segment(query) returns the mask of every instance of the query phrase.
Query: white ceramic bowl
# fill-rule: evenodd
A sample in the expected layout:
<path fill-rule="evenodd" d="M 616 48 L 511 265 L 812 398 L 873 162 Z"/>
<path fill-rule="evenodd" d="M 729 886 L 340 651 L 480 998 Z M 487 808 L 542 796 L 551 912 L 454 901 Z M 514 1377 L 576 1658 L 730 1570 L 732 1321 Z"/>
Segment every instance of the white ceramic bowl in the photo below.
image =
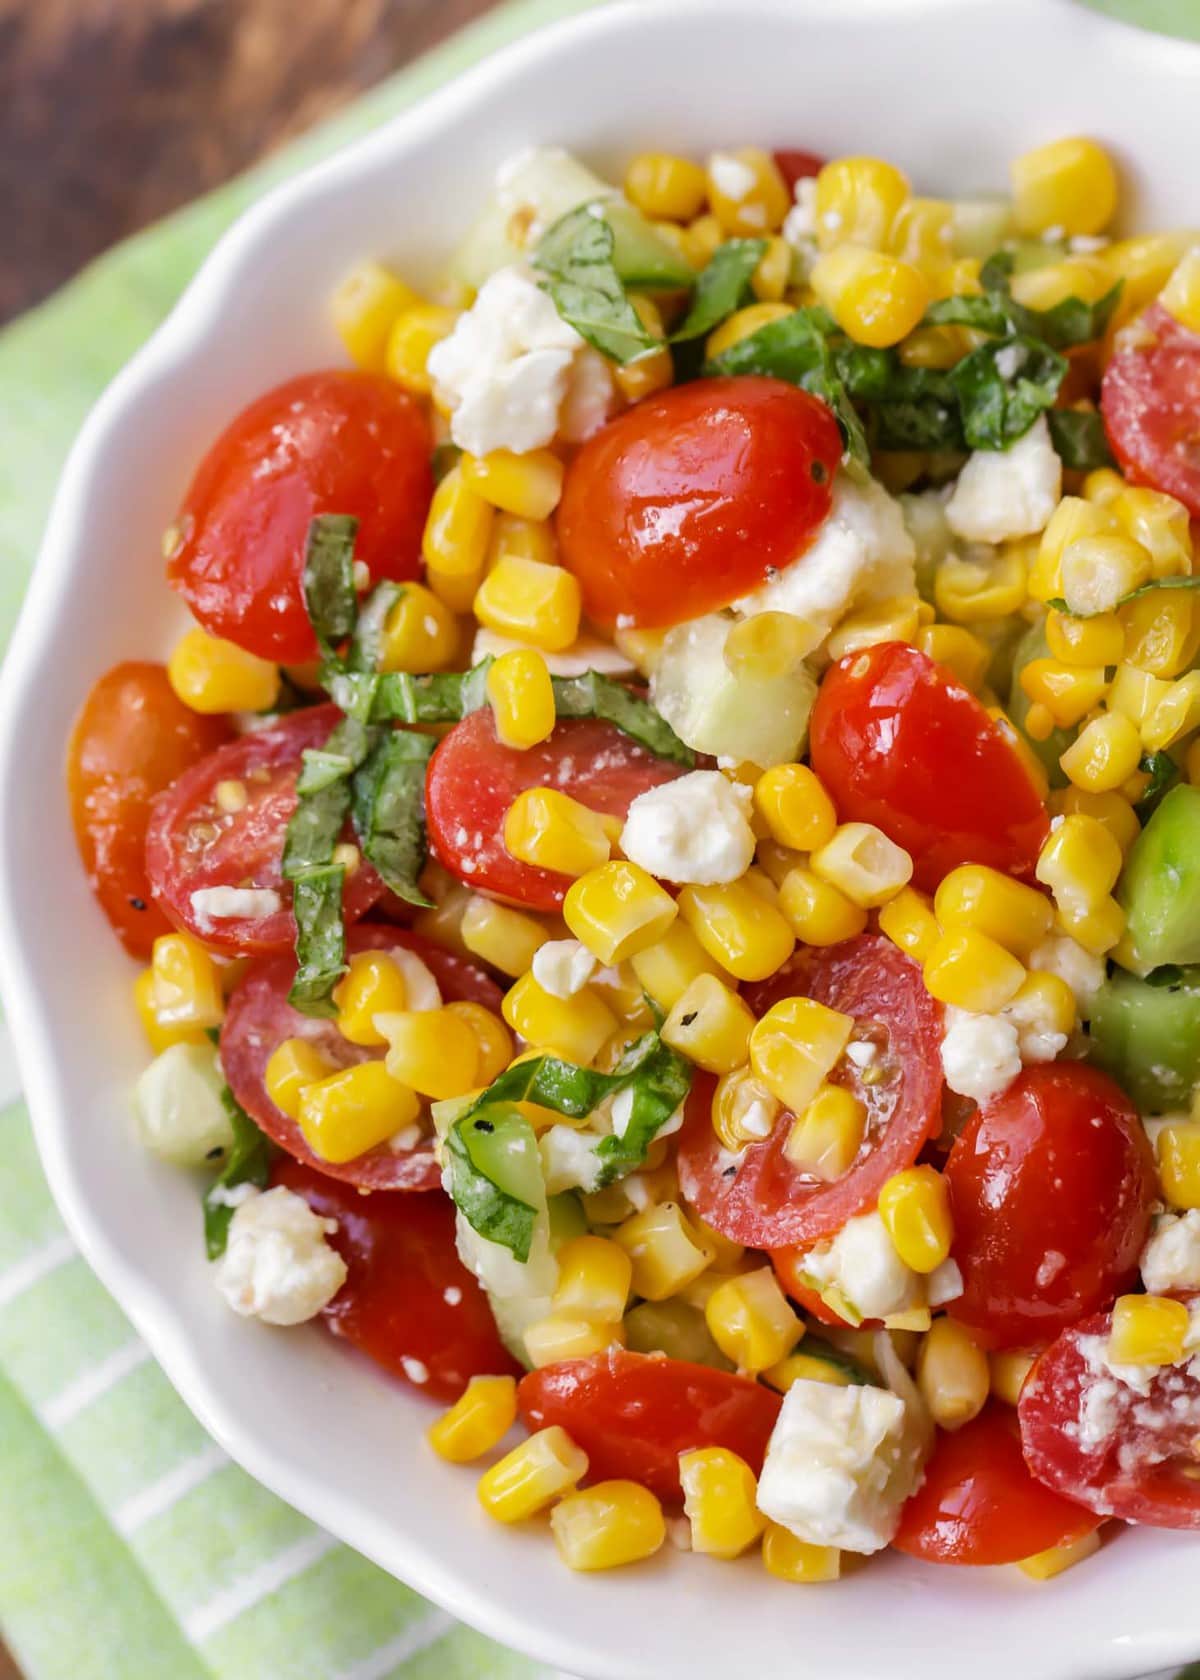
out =
<path fill-rule="evenodd" d="M 477 1513 L 471 1474 L 442 1466 L 421 1443 L 428 1407 L 317 1331 L 271 1332 L 231 1316 L 205 1276 L 195 1184 L 140 1152 L 129 1135 L 128 1090 L 146 1054 L 129 1003 L 130 968 L 90 897 L 77 863 L 59 773 L 70 723 L 90 683 L 115 660 L 163 651 L 180 618 L 161 579 L 158 543 L 197 455 L 241 404 L 290 373 L 339 359 L 325 313 L 329 288 L 357 256 L 385 251 L 419 281 L 461 232 L 501 158 L 534 141 L 563 143 L 603 162 L 646 142 L 687 150 L 751 141 L 887 154 L 927 190 L 980 191 L 1003 184 L 1011 154 L 1047 137 L 1084 130 L 1104 138 L 1121 162 L 1131 218 L 1148 227 L 1200 222 L 1200 187 L 1193 166 L 1200 49 L 1138 33 L 1056 0 L 664 0 L 611 6 L 527 39 L 253 209 L 219 245 L 168 321 L 111 387 L 88 420 L 65 470 L 3 684 L 0 970 L 46 1170 L 72 1232 L 197 1415 L 238 1461 L 286 1500 L 466 1621 L 563 1669 L 604 1680 L 723 1679 L 740 1670 L 861 1680 L 1010 1680 L 1112 1680 L 1188 1658 L 1200 1651 L 1195 1541 L 1166 1533 L 1131 1533 L 1052 1587 L 1033 1587 L 1010 1572 L 937 1570 L 890 1557 L 833 1587 L 787 1590 L 750 1561 L 735 1566 L 667 1553 L 650 1566 L 595 1579 L 568 1575 L 542 1530 L 500 1531 Z"/>

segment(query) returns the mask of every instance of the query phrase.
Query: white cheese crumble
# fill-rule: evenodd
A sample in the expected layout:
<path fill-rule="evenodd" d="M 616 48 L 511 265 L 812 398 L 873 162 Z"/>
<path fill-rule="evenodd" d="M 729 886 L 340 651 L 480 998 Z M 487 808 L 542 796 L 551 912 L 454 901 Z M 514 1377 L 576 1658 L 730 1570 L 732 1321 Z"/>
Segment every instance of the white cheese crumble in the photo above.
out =
<path fill-rule="evenodd" d="M 903 1503 L 919 1485 L 923 1471 L 924 1433 L 914 1427 L 904 1400 L 897 1394 L 872 1386 L 841 1387 L 801 1378 L 788 1388 L 770 1441 L 758 1487 L 758 1506 L 764 1514 L 810 1544 L 832 1546 L 855 1553 L 871 1554 L 886 1546 L 895 1533 Z"/>
<path fill-rule="evenodd" d="M 591 670 L 612 676 L 628 675 L 636 670 L 634 664 L 612 644 L 587 633 L 581 634 L 570 647 L 555 654 L 481 626 L 476 632 L 472 649 L 472 664 L 477 664 L 487 657 L 497 657 L 510 651 L 535 651 L 540 652 L 551 675 L 570 677 L 581 675 Z"/>
<path fill-rule="evenodd" d="M 565 939 L 545 942 L 535 953 L 532 960 L 532 976 L 544 991 L 557 998 L 565 1000 L 577 994 L 588 983 L 596 968 L 596 959 L 577 939 Z"/>
<path fill-rule="evenodd" d="M 1159 1294 L 1200 1290 L 1200 1209 L 1190 1209 L 1181 1214 L 1164 1214 L 1159 1218 L 1142 1254 L 1140 1264 L 1143 1282 L 1148 1293 Z"/>
<path fill-rule="evenodd" d="M 1021 438 L 1005 451 L 975 451 L 963 467 L 945 510 L 951 530 L 966 540 L 994 543 L 1034 534 L 1043 530 L 1061 497 L 1062 463 L 1052 443 L 1047 422 L 1043 414 Z"/>
<path fill-rule="evenodd" d="M 1107 971 L 1104 958 L 1094 955 L 1068 935 L 1055 934 L 1050 936 L 1034 949 L 1027 964 L 1030 969 L 1052 973 L 1063 979 L 1074 993 L 1080 1018 L 1086 1021 L 1089 1017 L 1095 997 L 1105 980 Z"/>
<path fill-rule="evenodd" d="M 741 202 L 754 190 L 757 178 L 754 169 L 731 153 L 715 152 L 709 158 L 709 174 L 718 193 L 734 202 Z"/>
<path fill-rule="evenodd" d="M 269 1324 L 289 1327 L 312 1318 L 336 1295 L 346 1278 L 346 1264 L 325 1239 L 337 1229 L 337 1222 L 314 1214 L 302 1197 L 281 1186 L 249 1198 L 235 1209 L 229 1228 L 226 1251 L 214 1267 L 214 1283 L 230 1307 L 240 1315 L 256 1317 Z"/>
<path fill-rule="evenodd" d="M 925 1304 L 925 1281 L 900 1258 L 880 1215 L 874 1212 L 852 1218 L 832 1237 L 817 1244 L 803 1257 L 802 1272 L 823 1296 L 832 1290 L 863 1318 L 883 1319 Z"/>
<path fill-rule="evenodd" d="M 1001 1092 L 1020 1074 L 1022 1067 L 1018 1030 L 1012 1022 L 997 1015 L 978 1015 L 949 1006 L 945 1010 L 946 1028 L 941 1048 L 944 1076 L 951 1090 L 978 1103 L 984 1103 Z"/>
<path fill-rule="evenodd" d="M 196 889 L 190 896 L 192 911 L 201 930 L 210 929 L 217 920 L 238 919 L 259 920 L 277 913 L 282 909 L 281 895 L 277 890 L 268 888 L 241 888 L 220 886 Z"/>
<path fill-rule="evenodd" d="M 538 1143 L 543 1165 L 547 1195 L 552 1195 L 574 1189 L 582 1189 L 586 1194 L 597 1188 L 602 1164 L 596 1152 L 597 1145 L 602 1141 L 602 1134 L 589 1129 L 582 1129 L 564 1124 L 554 1124 L 539 1136 Z"/>
<path fill-rule="evenodd" d="M 942 1306 L 962 1296 L 964 1285 L 961 1270 L 954 1258 L 947 1258 L 927 1278 L 927 1304 L 931 1310 Z"/>
<path fill-rule="evenodd" d="M 783 236 L 790 245 L 805 244 L 815 239 L 817 234 L 817 183 L 815 177 L 802 177 L 796 181 L 793 189 L 794 203 L 783 223 Z"/>
<path fill-rule="evenodd" d="M 630 805 L 619 844 L 626 857 L 660 879 L 683 884 L 716 884 L 738 880 L 752 862 L 756 843 L 749 819 L 752 789 L 731 781 L 718 771 L 697 770 L 640 794 Z"/>

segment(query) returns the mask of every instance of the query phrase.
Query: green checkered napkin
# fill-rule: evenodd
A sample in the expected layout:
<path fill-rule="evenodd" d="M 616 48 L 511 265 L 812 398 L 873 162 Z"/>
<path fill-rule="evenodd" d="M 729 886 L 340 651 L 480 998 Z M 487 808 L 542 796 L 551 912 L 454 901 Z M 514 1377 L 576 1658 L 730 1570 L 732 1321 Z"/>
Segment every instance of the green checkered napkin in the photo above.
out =
<path fill-rule="evenodd" d="M 532 1680 L 533 1666 L 466 1630 L 288 1508 L 235 1467 L 186 1411 L 130 1326 L 77 1255 L 49 1196 L 0 1026 L 0 1625 L 31 1680 L 396 1680 Z M 517 0 L 363 99 L 352 110 L 255 171 L 108 255 L 52 300 L 0 335 L 0 640 L 11 630 L 59 467 L 74 433 L 102 387 L 163 317 L 219 233 L 265 187 L 369 129 L 508 40 L 550 19 L 583 9 L 595 0 Z M 1200 38 L 1200 0 L 1096 0 L 1098 6 L 1146 25 Z"/>

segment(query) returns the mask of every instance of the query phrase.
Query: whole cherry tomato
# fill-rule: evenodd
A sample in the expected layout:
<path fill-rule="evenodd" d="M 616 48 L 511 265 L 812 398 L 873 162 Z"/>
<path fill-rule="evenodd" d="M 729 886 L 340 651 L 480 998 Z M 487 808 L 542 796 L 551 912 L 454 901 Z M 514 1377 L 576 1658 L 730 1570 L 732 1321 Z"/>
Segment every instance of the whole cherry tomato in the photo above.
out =
<path fill-rule="evenodd" d="M 1127 475 L 1135 482 L 1151 486 L 1179 498 L 1194 516 L 1200 517 L 1200 336 L 1173 318 L 1161 305 L 1153 304 L 1120 336 L 1104 376 L 1101 394 L 1101 410 L 1110 442 Z"/>
<path fill-rule="evenodd" d="M 804 178 L 815 178 L 825 165 L 826 159 L 821 155 L 801 149 L 776 149 L 772 155 L 790 191 L 794 190 L 797 181 Z"/>

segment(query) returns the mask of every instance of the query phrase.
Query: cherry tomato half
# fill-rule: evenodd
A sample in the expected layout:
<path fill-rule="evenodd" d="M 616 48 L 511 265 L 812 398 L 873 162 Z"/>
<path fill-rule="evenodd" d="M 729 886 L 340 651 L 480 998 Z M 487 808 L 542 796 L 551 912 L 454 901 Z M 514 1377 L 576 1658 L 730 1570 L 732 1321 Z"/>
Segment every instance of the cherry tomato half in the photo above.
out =
<path fill-rule="evenodd" d="M 1184 503 L 1194 516 L 1200 517 L 1200 337 L 1155 303 L 1118 336 L 1117 346 L 1104 375 L 1101 392 L 1101 410 L 1110 443 L 1127 475 L 1134 481 L 1167 492 Z"/>
<path fill-rule="evenodd" d="M 748 1145 L 734 1160 L 723 1148 L 711 1124 L 711 1079 L 694 1080 L 678 1151 L 679 1178 L 684 1194 L 708 1224 L 732 1240 L 771 1250 L 810 1245 L 837 1230 L 852 1216 L 873 1205 L 885 1180 L 914 1161 L 925 1142 L 940 1131 L 942 1080 L 940 1057 L 941 1009 L 926 992 L 917 966 L 883 935 L 867 934 L 826 950 L 800 950 L 776 976 L 742 991 L 756 1017 L 785 996 L 809 996 L 856 1019 L 856 1036 L 877 1046 L 868 1083 L 855 1063 L 845 1059 L 831 1077 L 853 1089 L 868 1109 L 866 1131 L 858 1159 L 842 1177 L 830 1183 L 798 1171 L 783 1152 L 794 1116 L 784 1110 L 768 1140 Z"/>
<path fill-rule="evenodd" d="M 656 1354 L 647 1355 L 613 1349 L 590 1358 L 547 1366 L 524 1377 L 517 1389 L 521 1415 L 531 1431 L 558 1423 L 588 1455 L 590 1481 L 624 1477 L 644 1485 L 664 1500 L 680 1500 L 679 1453 L 704 1446 L 723 1446 L 739 1454 L 758 1473 L 782 1402 L 779 1395 L 750 1379 Z"/>
<path fill-rule="evenodd" d="M 297 1123 L 281 1112 L 266 1093 L 265 1070 L 272 1053 L 286 1038 L 303 1038 L 314 1044 L 336 1069 L 383 1058 L 386 1050 L 354 1045 L 342 1036 L 335 1020 L 300 1013 L 286 1001 L 295 972 L 295 959 L 289 955 L 258 962 L 249 968 L 230 997 L 221 1034 L 221 1063 L 234 1096 L 267 1135 L 295 1158 L 329 1177 L 344 1180 L 368 1190 L 425 1190 L 437 1187 L 442 1180 L 429 1137 L 400 1152 L 384 1143 L 341 1165 L 328 1162 L 312 1153 Z M 473 963 L 398 927 L 361 923 L 347 934 L 347 952 L 402 947 L 416 953 L 435 976 L 445 1001 L 475 1001 L 499 1014 L 502 993 L 492 980 Z"/>
<path fill-rule="evenodd" d="M 921 1488 L 905 1503 L 893 1545 L 902 1552 L 935 1563 L 984 1566 L 1016 1562 L 1049 1548 L 1076 1542 L 1099 1527 L 1099 1518 L 1035 1480 L 1024 1463 L 1015 1416 L 1010 1409 L 994 1402 L 954 1433 L 940 1433 Z"/>
<path fill-rule="evenodd" d="M 914 884 L 931 892 L 951 869 L 964 862 L 978 862 L 1030 880 L 1048 830 L 1048 817 L 1036 786 L 1014 750 L 977 699 L 948 672 L 906 643 L 884 643 L 847 656 L 831 668 L 822 682 L 811 720 L 811 763 L 835 802 L 841 819 L 874 823 L 914 858 Z"/>
<path fill-rule="evenodd" d="M 568 469 L 556 521 L 563 562 L 580 579 L 586 615 L 599 624 L 672 625 L 722 607 L 763 583 L 772 568 L 783 569 L 808 547 L 831 505 L 833 478 L 843 447 L 831 410 L 805 392 L 775 379 L 739 377 L 695 381 L 643 400 L 609 423 L 583 446 Z"/>
<path fill-rule="evenodd" d="M 296 803 L 295 785 L 305 748 L 320 747 L 341 715 L 335 707 L 327 705 L 303 709 L 225 745 L 191 768 L 155 803 L 146 839 L 146 864 L 154 896 L 174 923 L 225 952 L 268 952 L 289 949 L 296 939 L 290 885 L 282 877 L 282 856 L 286 829 Z M 201 888 L 248 886 L 277 891 L 282 907 L 262 917 L 212 917 L 193 908 L 192 894 Z M 343 897 L 346 922 L 356 921 L 381 895 L 384 883 L 365 860 L 346 879 Z M 217 801 L 217 786 L 230 781 L 243 787 L 247 802 L 238 811 L 224 811 Z"/>
<path fill-rule="evenodd" d="M 501 1343 L 484 1291 L 459 1260 L 455 1245 L 455 1218 L 452 1203 L 439 1192 L 408 1196 L 380 1190 L 368 1195 L 284 1157 L 273 1166 L 272 1181 L 302 1196 L 316 1214 L 338 1220 L 338 1230 L 328 1239 L 345 1260 L 349 1272 L 343 1287 L 321 1314 L 328 1327 L 395 1376 L 442 1402 L 455 1400 L 472 1376 L 515 1374 L 520 1370 Z"/>
<path fill-rule="evenodd" d="M 298 664 L 318 653 L 302 597 L 301 574 L 308 527 L 314 516 L 330 513 L 354 515 L 360 522 L 355 551 L 375 581 L 413 579 L 419 574 L 421 536 L 432 493 L 431 441 L 427 422 L 415 400 L 386 379 L 370 373 L 336 370 L 302 375 L 272 390 L 248 406 L 216 440 L 196 471 L 174 527 L 179 536 L 166 564 L 169 579 L 204 627 L 266 659 Z"/>
<path fill-rule="evenodd" d="M 997 1347 L 1042 1343 L 1085 1314 L 1107 1305 L 1136 1279 L 1138 1257 L 1148 1234 L 1152 1207 L 1158 1193 L 1153 1157 L 1139 1117 L 1117 1085 L 1104 1073 L 1080 1063 L 1032 1065 L 970 1120 L 951 1148 L 944 1174 L 951 1201 L 955 1236 L 952 1253 L 963 1275 L 963 1293 L 947 1309 Z"/>
<path fill-rule="evenodd" d="M 504 816 L 520 792 L 540 785 L 556 788 L 598 812 L 623 818 L 635 796 L 684 773 L 682 768 L 647 751 L 612 725 L 595 719 L 561 721 L 546 740 L 526 750 L 507 749 L 498 742 L 490 707 L 463 718 L 440 743 L 429 763 L 426 784 L 426 817 L 431 849 L 440 862 L 467 885 L 538 910 L 550 911 L 560 907 L 571 878 L 521 862 L 508 853 L 503 840 Z"/>
<path fill-rule="evenodd" d="M 772 156 L 790 191 L 794 191 L 796 183 L 800 179 L 817 177 L 827 160 L 821 155 L 801 149 L 778 149 L 773 152 Z"/>
<path fill-rule="evenodd" d="M 1132 1387 L 1106 1369 L 1104 1357 L 1111 1328 L 1111 1314 L 1103 1312 L 1074 1325 L 1046 1349 L 1025 1381 L 1018 1408 L 1024 1453 L 1031 1470 L 1043 1483 L 1098 1514 L 1159 1527 L 1200 1530 L 1200 1472 L 1195 1449 L 1200 1433 L 1200 1383 L 1188 1364 L 1155 1369 L 1144 1389 Z"/>
<path fill-rule="evenodd" d="M 126 950 L 135 957 L 149 957 L 155 937 L 171 931 L 171 923 L 153 900 L 146 867 L 146 834 L 153 799 L 188 769 L 230 739 L 231 729 L 227 718 L 196 715 L 176 697 L 160 664 L 130 662 L 118 665 L 101 677 L 90 691 L 74 727 L 68 749 L 68 787 L 76 839 L 90 886 Z"/>

